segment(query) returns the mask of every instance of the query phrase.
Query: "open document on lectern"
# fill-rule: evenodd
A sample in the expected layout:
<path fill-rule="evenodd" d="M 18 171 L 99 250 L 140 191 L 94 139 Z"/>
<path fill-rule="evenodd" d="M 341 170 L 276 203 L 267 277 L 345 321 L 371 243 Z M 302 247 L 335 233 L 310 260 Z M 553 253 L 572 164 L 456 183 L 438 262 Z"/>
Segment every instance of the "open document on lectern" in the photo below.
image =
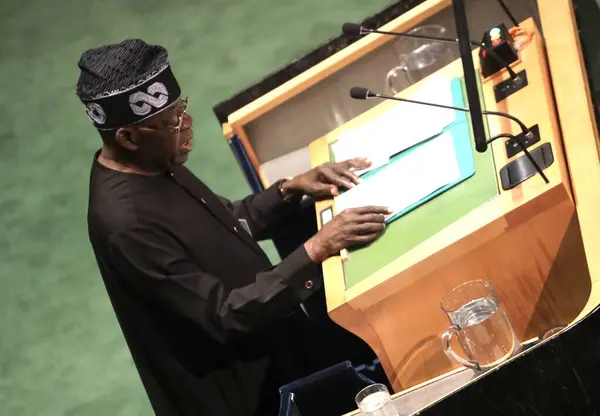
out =
<path fill-rule="evenodd" d="M 389 110 L 365 123 L 353 129 L 346 129 L 340 133 L 339 139 L 331 146 L 336 162 L 358 157 L 367 157 L 373 162 L 370 168 L 355 172 L 360 175 L 387 164 L 392 156 L 440 133 L 456 120 L 456 113 L 451 110 L 420 105 L 411 103 L 395 102 Z M 451 80 L 434 77 L 407 98 L 414 100 L 452 106 L 453 101 Z"/>
<path fill-rule="evenodd" d="M 399 160 L 393 162 L 355 187 L 335 198 L 336 211 L 339 213 L 345 209 L 373 205 L 390 207 L 393 211 L 386 219 L 392 218 L 444 186 L 459 180 L 461 176 L 451 133 L 446 132 L 415 149 L 411 153 Z"/>

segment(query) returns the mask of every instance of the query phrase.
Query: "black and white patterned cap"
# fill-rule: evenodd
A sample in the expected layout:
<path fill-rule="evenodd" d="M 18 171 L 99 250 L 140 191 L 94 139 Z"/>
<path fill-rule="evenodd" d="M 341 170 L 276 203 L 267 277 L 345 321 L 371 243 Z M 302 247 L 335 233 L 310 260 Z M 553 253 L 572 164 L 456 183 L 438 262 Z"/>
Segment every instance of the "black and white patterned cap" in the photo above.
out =
<path fill-rule="evenodd" d="M 166 49 L 157 45 L 150 45 L 140 39 L 131 39 L 89 50 L 83 53 L 78 64 L 81 71 L 77 85 L 77 94 L 85 106 L 87 114 L 96 128 L 100 130 L 112 130 L 144 120 L 168 108 L 180 98 L 181 90 L 171 70 Z"/>

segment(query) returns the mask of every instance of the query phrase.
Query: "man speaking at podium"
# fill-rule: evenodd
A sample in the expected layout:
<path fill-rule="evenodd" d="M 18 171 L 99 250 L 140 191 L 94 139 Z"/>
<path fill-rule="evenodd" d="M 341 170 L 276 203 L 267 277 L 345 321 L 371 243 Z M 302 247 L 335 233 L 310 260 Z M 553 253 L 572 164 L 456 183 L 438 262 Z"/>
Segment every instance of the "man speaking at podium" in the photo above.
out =
<path fill-rule="evenodd" d="M 255 241 L 268 238 L 281 221 L 295 221 L 285 215 L 304 194 L 319 196 L 335 194 L 339 186 L 351 187 L 358 179 L 351 170 L 368 166 L 368 161 L 356 160 L 320 167 L 288 180 L 282 180 L 263 192 L 233 203 L 216 195 L 183 165 L 192 149 L 192 118 L 187 112 L 187 99 L 182 99 L 180 88 L 168 63 L 166 49 L 137 40 L 127 40 L 87 51 L 80 58 L 77 92 L 91 121 L 103 140 L 103 146 L 94 156 L 91 170 L 88 218 L 89 237 L 108 293 L 141 378 L 157 415 L 223 416 L 276 415 L 278 407 L 278 387 L 290 381 L 287 371 L 294 366 L 302 365 L 302 354 L 283 359 L 279 329 L 288 315 L 298 310 L 302 302 L 323 287 L 319 264 L 327 258 L 352 245 L 369 243 L 383 231 L 385 208 L 373 207 L 350 211 L 337 216 L 304 244 L 274 267 Z"/>

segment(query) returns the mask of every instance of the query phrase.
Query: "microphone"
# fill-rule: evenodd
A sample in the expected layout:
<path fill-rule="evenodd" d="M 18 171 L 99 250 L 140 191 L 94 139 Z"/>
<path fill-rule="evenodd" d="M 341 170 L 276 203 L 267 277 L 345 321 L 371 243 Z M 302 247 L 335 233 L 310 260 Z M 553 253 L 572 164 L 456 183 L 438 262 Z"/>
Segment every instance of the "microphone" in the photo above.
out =
<path fill-rule="evenodd" d="M 362 35 L 372 33 L 387 35 L 417 39 L 428 40 L 445 43 L 459 44 L 459 40 L 455 38 L 435 37 L 397 32 L 391 32 L 369 29 L 357 24 L 347 22 L 342 25 L 342 32 L 346 35 Z M 483 49 L 495 60 L 506 69 L 512 79 L 516 82 L 520 78 L 514 71 L 507 62 L 500 58 L 492 49 L 481 43 L 473 40 L 469 40 L 469 43 L 473 46 L 481 47 Z"/>
<path fill-rule="evenodd" d="M 385 99 L 421 105 L 429 106 L 470 113 L 470 109 L 463 107 L 458 107 L 426 102 L 391 96 L 376 93 L 364 87 L 355 86 L 350 89 L 350 98 L 363 100 L 376 98 Z M 531 163 L 546 183 L 549 183 L 548 178 L 527 149 L 520 136 L 506 133 L 503 133 L 486 140 L 487 145 L 500 138 L 510 138 L 514 139 Z M 485 115 L 492 115 L 507 118 L 517 123 L 521 129 L 524 136 L 530 139 L 534 136 L 530 129 L 521 121 L 516 117 L 506 113 L 493 111 L 482 110 L 481 113 Z"/>
<path fill-rule="evenodd" d="M 366 32 L 363 32 L 363 27 L 360 25 L 353 23 L 347 22 L 342 25 L 342 30 L 343 34 L 348 35 L 362 35 Z"/>
<path fill-rule="evenodd" d="M 362 99 L 362 100 L 366 99 L 377 98 L 377 95 L 369 90 L 369 89 L 362 87 L 355 86 L 350 89 L 350 94 L 351 98 L 356 99 Z"/>

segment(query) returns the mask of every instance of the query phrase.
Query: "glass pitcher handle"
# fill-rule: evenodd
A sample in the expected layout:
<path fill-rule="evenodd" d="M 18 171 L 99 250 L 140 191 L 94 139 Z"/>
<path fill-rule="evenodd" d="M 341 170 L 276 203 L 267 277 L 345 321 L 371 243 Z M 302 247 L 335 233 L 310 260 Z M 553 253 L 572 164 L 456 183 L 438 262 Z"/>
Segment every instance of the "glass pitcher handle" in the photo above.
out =
<path fill-rule="evenodd" d="M 468 361 L 461 357 L 452 349 L 451 344 L 451 340 L 454 333 L 455 335 L 457 328 L 453 326 L 444 331 L 442 334 L 442 347 L 445 354 L 452 360 L 466 367 L 477 371 L 481 371 L 480 365 L 475 361 Z"/>
<path fill-rule="evenodd" d="M 399 94 L 400 89 L 396 88 L 395 82 L 397 78 L 402 77 L 406 77 L 407 69 L 405 65 L 401 65 L 395 67 L 388 71 L 385 81 L 385 85 L 386 93 L 393 95 Z M 403 82 L 406 83 L 406 81 Z"/>

